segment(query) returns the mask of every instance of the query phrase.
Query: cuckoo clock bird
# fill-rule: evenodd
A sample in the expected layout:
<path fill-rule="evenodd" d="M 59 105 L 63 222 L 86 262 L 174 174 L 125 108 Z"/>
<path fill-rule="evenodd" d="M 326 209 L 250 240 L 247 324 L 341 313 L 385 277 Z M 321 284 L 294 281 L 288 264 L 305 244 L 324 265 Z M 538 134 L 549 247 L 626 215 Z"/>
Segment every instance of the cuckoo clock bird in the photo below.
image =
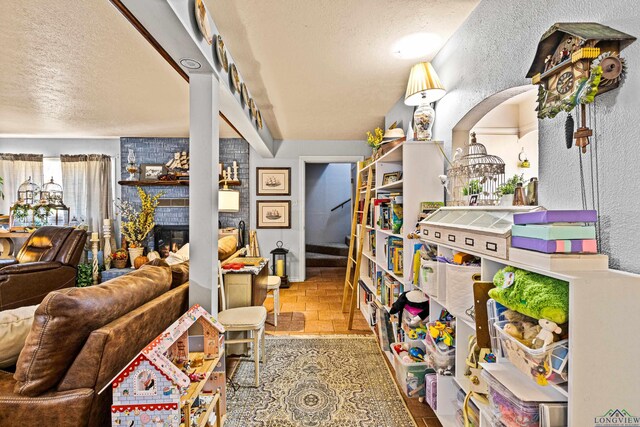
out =
<path fill-rule="evenodd" d="M 573 135 L 577 145 L 585 153 L 592 131 L 586 125 L 586 105 L 594 101 L 595 96 L 618 87 L 624 78 L 626 71 L 625 62 L 619 52 L 637 39 L 634 37 L 609 27 L 596 23 L 556 23 L 543 35 L 537 49 L 534 61 L 527 75 L 533 83 L 539 85 L 537 116 L 541 119 L 552 118 L 562 111 L 571 112 L 575 107 L 580 106 L 580 126 Z"/>

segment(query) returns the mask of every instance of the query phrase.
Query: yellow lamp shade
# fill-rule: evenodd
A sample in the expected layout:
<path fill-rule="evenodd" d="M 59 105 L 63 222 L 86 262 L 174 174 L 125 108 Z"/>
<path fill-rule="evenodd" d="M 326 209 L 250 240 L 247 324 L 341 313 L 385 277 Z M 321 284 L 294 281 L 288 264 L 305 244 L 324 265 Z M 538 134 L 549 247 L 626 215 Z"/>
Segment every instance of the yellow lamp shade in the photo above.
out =
<path fill-rule="evenodd" d="M 227 189 L 220 189 L 218 193 L 219 197 L 218 204 L 219 202 L 219 212 L 238 212 L 240 207 L 239 198 L 239 192 Z"/>
<path fill-rule="evenodd" d="M 442 98 L 447 93 L 432 65 L 428 62 L 423 62 L 417 64 L 412 67 L 410 74 L 404 101 L 405 105 L 414 106 L 434 102 Z"/>

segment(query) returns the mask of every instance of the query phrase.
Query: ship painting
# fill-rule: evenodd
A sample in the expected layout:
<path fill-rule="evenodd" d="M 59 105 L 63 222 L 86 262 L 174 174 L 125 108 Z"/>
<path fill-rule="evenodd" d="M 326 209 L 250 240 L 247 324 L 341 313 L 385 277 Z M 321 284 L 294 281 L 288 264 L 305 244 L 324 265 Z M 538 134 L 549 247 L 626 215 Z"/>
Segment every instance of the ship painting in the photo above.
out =
<path fill-rule="evenodd" d="M 265 184 L 266 186 L 271 187 L 280 187 L 282 184 L 280 180 L 277 176 L 269 176 L 266 181 Z"/>
<path fill-rule="evenodd" d="M 265 215 L 266 218 L 270 220 L 277 220 L 282 218 L 282 216 L 279 211 L 280 210 L 274 209 L 273 210 L 267 211 Z"/>

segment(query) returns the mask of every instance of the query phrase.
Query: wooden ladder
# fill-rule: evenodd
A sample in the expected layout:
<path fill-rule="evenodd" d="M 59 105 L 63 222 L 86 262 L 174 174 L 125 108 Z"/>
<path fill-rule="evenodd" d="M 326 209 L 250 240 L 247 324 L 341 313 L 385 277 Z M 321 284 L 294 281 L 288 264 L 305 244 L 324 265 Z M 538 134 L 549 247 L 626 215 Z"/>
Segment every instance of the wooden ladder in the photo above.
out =
<path fill-rule="evenodd" d="M 367 234 L 366 227 L 369 211 L 371 196 L 371 192 L 373 177 L 373 166 L 363 170 L 365 162 L 358 162 L 358 175 L 350 239 L 346 274 L 345 281 L 342 304 L 342 312 L 349 312 L 348 325 L 348 329 L 351 330 L 356 306 L 361 262 L 364 243 Z M 365 192 L 365 198 L 362 210 L 360 210 L 361 193 Z M 364 187 L 365 180 L 362 175 L 367 174 L 366 181 L 366 187 Z M 361 215 L 361 220 L 358 224 L 358 216 Z M 358 234 L 358 225 L 361 231 Z"/>

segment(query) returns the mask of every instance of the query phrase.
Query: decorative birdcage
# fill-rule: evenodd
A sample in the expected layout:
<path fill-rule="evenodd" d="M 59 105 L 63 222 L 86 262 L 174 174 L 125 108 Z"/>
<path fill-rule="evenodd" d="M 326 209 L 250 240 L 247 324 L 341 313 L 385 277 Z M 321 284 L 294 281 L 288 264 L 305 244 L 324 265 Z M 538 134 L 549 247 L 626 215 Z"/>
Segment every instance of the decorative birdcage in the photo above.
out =
<path fill-rule="evenodd" d="M 485 206 L 497 204 L 499 198 L 497 191 L 500 186 L 505 183 L 505 163 L 500 157 L 488 154 L 485 146 L 477 142 L 475 133 L 471 132 L 471 140 L 467 149 L 467 154 L 462 155 L 461 148 L 454 156 L 453 164 L 447 173 L 449 193 L 452 198 L 447 205 L 454 206 L 463 206 L 474 205 Z"/>
<path fill-rule="evenodd" d="M 18 196 L 18 202 L 21 202 L 30 205 L 37 203 L 40 197 L 40 187 L 32 181 L 31 177 L 27 177 L 29 178 L 21 184 L 18 189 L 17 198 Z"/>
<path fill-rule="evenodd" d="M 40 199 L 46 201 L 50 205 L 63 205 L 63 189 L 61 185 L 57 183 L 55 183 L 53 177 L 51 177 L 51 180 L 43 185 L 40 195 Z"/>
<path fill-rule="evenodd" d="M 44 184 L 40 195 L 40 201 L 47 206 L 47 218 L 46 225 L 55 225 L 64 226 L 69 224 L 69 208 L 63 203 L 63 187 L 54 181 L 52 176 L 50 181 Z"/>

